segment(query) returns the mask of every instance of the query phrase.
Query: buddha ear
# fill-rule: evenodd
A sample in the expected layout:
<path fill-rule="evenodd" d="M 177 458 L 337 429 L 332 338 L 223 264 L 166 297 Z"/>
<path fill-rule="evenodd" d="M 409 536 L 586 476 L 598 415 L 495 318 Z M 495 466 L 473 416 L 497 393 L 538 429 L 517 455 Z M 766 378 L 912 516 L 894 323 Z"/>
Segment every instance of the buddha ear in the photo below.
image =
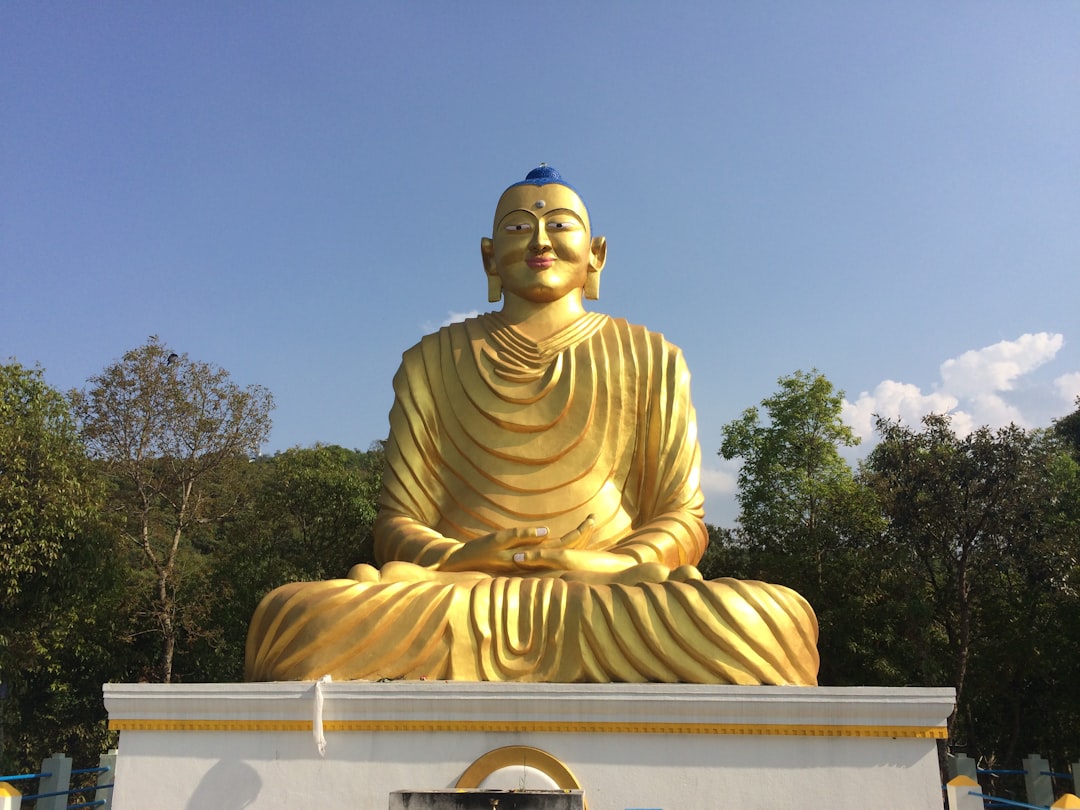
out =
<path fill-rule="evenodd" d="M 590 250 L 590 254 L 589 271 L 598 273 L 602 270 L 606 261 L 606 238 L 602 236 L 597 236 L 592 239 Z"/>
<path fill-rule="evenodd" d="M 599 288 L 600 274 L 606 261 L 606 237 L 598 236 L 593 238 L 590 248 L 590 259 L 584 289 L 584 297 L 589 300 L 597 300 L 599 296 Z"/>
<path fill-rule="evenodd" d="M 488 282 L 488 302 L 498 302 L 502 296 L 502 289 L 501 280 L 498 275 L 494 257 L 493 243 L 491 239 L 485 237 L 481 239 L 481 254 L 484 267 Z"/>

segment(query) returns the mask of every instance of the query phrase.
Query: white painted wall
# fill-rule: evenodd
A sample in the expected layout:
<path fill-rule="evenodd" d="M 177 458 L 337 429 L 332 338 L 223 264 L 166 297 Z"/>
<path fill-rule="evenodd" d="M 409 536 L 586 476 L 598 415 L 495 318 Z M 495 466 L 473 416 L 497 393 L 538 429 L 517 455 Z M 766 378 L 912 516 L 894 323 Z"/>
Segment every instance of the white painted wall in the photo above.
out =
<path fill-rule="evenodd" d="M 590 810 L 797 807 L 801 810 L 879 807 L 940 809 L 942 798 L 935 740 L 899 737 L 807 736 L 686 732 L 757 723 L 757 731 L 831 726 L 843 734 L 870 733 L 882 727 L 942 728 L 952 706 L 952 690 L 911 690 L 643 685 L 570 685 L 399 683 L 390 684 L 329 684 L 324 687 L 324 722 L 389 723 L 396 719 L 414 728 L 441 722 L 528 726 L 539 719 L 563 724 L 567 730 L 325 731 L 325 757 L 319 754 L 311 731 L 135 730 L 138 725 L 196 726 L 200 721 L 238 725 L 313 718 L 313 684 L 201 685 L 197 686 L 109 685 L 105 693 L 111 721 L 122 729 L 113 806 L 118 810 L 205 810 L 209 808 L 387 808 L 391 790 L 450 788 L 472 762 L 490 750 L 509 745 L 528 745 L 549 752 L 568 767 L 582 785 Z M 587 729 L 601 723 L 639 724 L 647 733 L 598 733 Z M 667 721 L 677 733 L 658 733 L 656 724 Z"/>

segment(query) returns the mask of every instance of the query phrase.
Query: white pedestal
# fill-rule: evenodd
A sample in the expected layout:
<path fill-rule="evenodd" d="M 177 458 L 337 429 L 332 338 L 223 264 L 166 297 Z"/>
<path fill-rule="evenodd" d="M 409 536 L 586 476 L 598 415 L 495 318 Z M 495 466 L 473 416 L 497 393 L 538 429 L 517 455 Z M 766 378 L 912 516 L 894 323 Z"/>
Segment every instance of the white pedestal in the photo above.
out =
<path fill-rule="evenodd" d="M 207 810 L 211 808 L 348 808 L 386 810 L 391 791 L 468 787 L 546 789 L 582 787 L 589 810 L 797 807 L 801 810 L 879 807 L 940 809 L 943 804 L 935 741 L 946 737 L 945 722 L 954 705 L 953 689 L 813 688 L 643 684 L 542 684 L 397 681 L 388 683 L 108 684 L 103 687 L 111 728 L 121 730 L 113 806 L 117 810 Z M 527 746 L 542 753 L 520 750 L 491 754 L 507 746 Z M 320 707 L 325 749 L 316 744 Z"/>

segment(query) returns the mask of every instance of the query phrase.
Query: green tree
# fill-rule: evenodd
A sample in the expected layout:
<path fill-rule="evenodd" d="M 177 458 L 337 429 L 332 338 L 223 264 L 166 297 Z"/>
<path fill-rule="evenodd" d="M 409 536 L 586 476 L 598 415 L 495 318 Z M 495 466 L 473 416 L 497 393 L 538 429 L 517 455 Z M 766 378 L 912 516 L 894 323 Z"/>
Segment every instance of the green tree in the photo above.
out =
<path fill-rule="evenodd" d="M 858 439 L 841 420 L 842 394 L 822 375 L 815 370 L 779 378 L 780 391 L 761 402 L 769 420 L 763 424 L 759 408 L 748 408 L 741 418 L 724 426 L 721 456 L 743 459 L 738 479 L 739 526 L 730 542 L 737 547 L 726 552 L 729 558 L 743 561 L 741 575 L 791 586 L 809 600 L 817 612 L 820 626 L 821 682 L 834 684 L 865 683 L 866 657 L 875 645 L 864 639 L 870 628 L 860 621 L 874 595 L 876 574 L 866 557 L 882 524 L 872 494 L 858 483 L 851 468 L 839 453 L 839 448 L 858 444 Z"/>
<path fill-rule="evenodd" d="M 860 441 L 841 419 L 843 392 L 836 392 L 826 377 L 814 370 L 809 373 L 799 372 L 779 379 L 780 391 L 761 402 L 770 419 L 763 425 L 758 407 L 747 408 L 741 418 L 724 426 L 720 453 L 725 459 L 742 458 L 742 466 L 738 477 L 741 533 L 745 543 L 783 555 L 799 554 L 798 567 L 821 581 L 830 551 L 853 532 L 860 532 L 873 525 L 873 504 L 859 488 L 850 465 L 841 457 L 838 448 L 856 446 Z"/>
<path fill-rule="evenodd" d="M 204 598 L 215 633 L 198 640 L 187 654 L 180 655 L 179 666 L 200 680 L 236 680 L 242 677 L 247 626 L 258 603 L 271 589 L 288 582 L 341 578 L 357 563 L 373 563 L 373 526 L 381 482 L 382 448 L 377 444 L 365 453 L 327 444 L 308 448 L 294 448 L 245 466 L 244 506 L 221 527 L 222 541 L 216 544 L 211 560 L 212 569 Z"/>
<path fill-rule="evenodd" d="M 1053 422 L 1053 430 L 1056 435 L 1067 444 L 1076 458 L 1080 461 L 1080 396 L 1076 400 L 1077 409 L 1072 413 Z"/>
<path fill-rule="evenodd" d="M 90 472 L 85 450 L 79 439 L 68 405 L 63 396 L 45 383 L 40 369 L 27 369 L 13 362 L 0 367 L 0 605 L 6 613 L 29 585 L 39 583 L 99 505 L 100 490 Z"/>
<path fill-rule="evenodd" d="M 957 690 L 958 708 L 953 725 L 953 742 L 985 755 L 1012 759 L 1037 741 L 1033 726 L 1054 713 L 1077 717 L 1075 686 L 1071 694 L 1060 685 L 1075 681 L 1075 622 L 1067 618 L 1077 614 L 1078 499 L 1076 462 L 1047 431 L 1026 431 L 1013 425 L 993 432 L 985 426 L 962 438 L 954 433 L 948 415 L 925 416 L 921 431 L 884 418 L 877 423 L 881 441 L 864 463 L 863 478 L 876 493 L 889 522 L 882 540 L 893 576 L 902 579 L 907 626 L 894 635 L 905 645 L 896 652 L 908 661 L 911 681 L 927 685 L 951 684 Z M 1062 741 L 1040 740 L 1042 752 L 1061 751 Z"/>
<path fill-rule="evenodd" d="M 317 445 L 312 448 L 294 448 L 275 457 L 277 471 L 269 495 L 281 509 L 290 542 L 286 549 L 288 558 L 310 579 L 342 578 L 355 563 L 373 560 L 373 541 L 372 528 L 377 511 L 377 501 L 381 484 L 382 453 L 380 446 L 365 453 L 331 445 Z"/>
<path fill-rule="evenodd" d="M 702 558 L 697 566 L 705 580 L 710 580 L 727 577 L 738 579 L 748 579 L 754 569 L 752 561 L 748 558 L 748 551 L 745 545 L 739 542 L 737 531 L 727 528 L 706 524 L 709 539 L 709 543 Z"/>
<path fill-rule="evenodd" d="M 186 621 L 190 627 L 199 603 L 184 600 L 183 575 L 194 573 L 201 561 L 185 554 L 193 537 L 232 512 L 236 504 L 218 485 L 237 463 L 244 463 L 268 437 L 272 395 L 260 386 L 238 387 L 222 369 L 175 354 L 155 336 L 147 344 L 132 350 L 89 381 L 89 387 L 71 394 L 84 442 L 117 483 L 115 506 L 125 517 L 124 536 L 137 551 L 149 589 L 146 609 L 161 643 L 156 675 L 162 682 L 171 682 L 177 641 Z"/>
<path fill-rule="evenodd" d="M 99 752 L 107 733 L 99 684 L 122 674 L 122 648 L 126 634 L 121 571 L 116 562 L 115 536 L 103 519 L 101 482 L 86 455 L 66 400 L 44 382 L 42 371 L 11 362 L 0 366 L 0 676 L 9 694 L 0 703 L 1 768 L 5 771 L 33 769 L 52 751 L 65 750 L 87 762 Z"/>

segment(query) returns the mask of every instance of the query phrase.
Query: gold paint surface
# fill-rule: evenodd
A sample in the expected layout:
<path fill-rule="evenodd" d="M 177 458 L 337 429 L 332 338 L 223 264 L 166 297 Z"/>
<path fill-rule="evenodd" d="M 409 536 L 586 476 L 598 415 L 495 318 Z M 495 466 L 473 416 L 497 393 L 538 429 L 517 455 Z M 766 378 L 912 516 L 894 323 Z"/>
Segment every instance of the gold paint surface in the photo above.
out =
<path fill-rule="evenodd" d="M 481 756 L 469 766 L 458 780 L 455 787 L 465 789 L 478 788 L 484 780 L 493 773 L 505 767 L 530 767 L 540 771 L 549 777 L 561 788 L 565 790 L 581 789 L 582 785 L 563 762 L 547 752 L 528 746 L 513 745 L 492 750 Z"/>
<path fill-rule="evenodd" d="M 583 292 L 598 293 L 598 277 L 606 262 L 606 239 L 591 236 L 588 213 L 576 192 L 560 183 L 511 186 L 498 201 L 492 237 L 481 240 L 481 252 L 491 296 L 502 295 L 502 309 L 443 328 L 407 351 L 397 374 L 375 540 L 380 569 L 356 565 L 346 579 L 286 585 L 266 596 L 250 623 L 246 666 L 248 680 L 423 678 L 456 680 L 562 682 L 660 682 L 815 685 L 818 667 L 816 616 L 800 595 L 782 586 L 725 579 L 706 583 L 694 567 L 706 548 L 696 417 L 690 397 L 690 376 L 680 350 L 657 333 L 583 308 Z"/>
<path fill-rule="evenodd" d="M 481 756 L 470 765 L 458 780 L 455 787 L 461 789 L 478 788 L 487 777 L 503 768 L 511 767 L 532 768 L 545 774 L 563 790 L 582 789 L 582 785 L 563 762 L 547 752 L 528 746 L 513 745 L 492 750 Z M 583 795 L 582 800 L 584 810 L 588 810 L 588 803 Z"/>

